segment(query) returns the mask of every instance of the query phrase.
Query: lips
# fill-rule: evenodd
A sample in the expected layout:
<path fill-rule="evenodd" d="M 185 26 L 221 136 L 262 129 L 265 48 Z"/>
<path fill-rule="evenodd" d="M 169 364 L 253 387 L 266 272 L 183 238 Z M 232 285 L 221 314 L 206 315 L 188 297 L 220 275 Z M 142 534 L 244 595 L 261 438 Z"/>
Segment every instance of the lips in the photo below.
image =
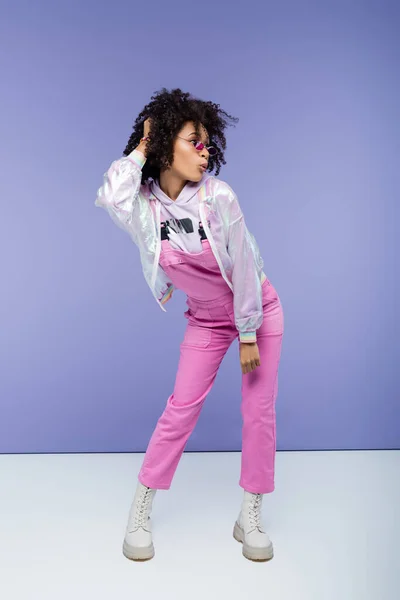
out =
<path fill-rule="evenodd" d="M 206 164 L 208 163 L 203 163 L 205 164 L 201 164 L 200 167 L 200 168 L 205 171 L 206 170 L 208 165 Z"/>

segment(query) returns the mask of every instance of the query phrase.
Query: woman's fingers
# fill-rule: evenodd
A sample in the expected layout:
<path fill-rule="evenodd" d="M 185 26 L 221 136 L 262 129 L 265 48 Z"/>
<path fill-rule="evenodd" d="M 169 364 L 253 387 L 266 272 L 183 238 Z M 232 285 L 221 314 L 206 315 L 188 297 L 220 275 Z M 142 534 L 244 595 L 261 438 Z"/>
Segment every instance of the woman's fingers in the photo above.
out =
<path fill-rule="evenodd" d="M 260 359 L 259 350 L 257 344 L 240 344 L 240 361 L 241 365 L 242 373 L 245 374 L 249 373 L 255 370 L 260 364 Z"/>
<path fill-rule="evenodd" d="M 256 360 L 247 362 L 242 364 L 242 373 L 245 374 L 249 373 L 253 371 L 258 367 L 262 365 L 260 365 L 260 360 L 258 359 Z"/>

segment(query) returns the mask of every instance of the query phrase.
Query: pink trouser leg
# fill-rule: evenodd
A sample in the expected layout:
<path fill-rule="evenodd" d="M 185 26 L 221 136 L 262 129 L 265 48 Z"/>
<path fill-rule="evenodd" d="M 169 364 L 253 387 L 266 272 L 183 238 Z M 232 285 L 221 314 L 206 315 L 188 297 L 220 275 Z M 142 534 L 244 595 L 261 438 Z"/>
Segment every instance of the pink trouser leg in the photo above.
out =
<path fill-rule="evenodd" d="M 264 297 L 267 296 L 267 303 L 264 307 L 264 320 L 257 333 L 257 340 L 260 356 L 260 366 L 250 373 L 242 375 L 242 402 L 241 409 L 243 421 L 242 436 L 242 448 L 240 486 L 250 493 L 271 493 L 275 488 L 274 479 L 276 447 L 276 419 L 275 406 L 278 390 L 278 372 L 283 336 L 283 311 L 278 297 L 272 285 L 264 287 Z"/>
<path fill-rule="evenodd" d="M 169 489 L 174 475 L 186 444 L 196 424 L 205 400 L 212 387 L 222 360 L 236 335 L 235 330 L 231 327 L 223 328 L 216 330 L 206 327 L 188 323 L 184 340 L 181 346 L 180 359 L 173 393 L 168 399 L 166 407 L 157 424 L 149 443 L 139 475 L 139 480 L 142 484 L 155 489 Z"/>
<path fill-rule="evenodd" d="M 213 317 L 207 322 L 207 309 L 202 309 L 200 327 L 193 318 L 189 321 L 181 348 L 180 359 L 173 393 L 168 399 L 166 407 L 157 424 L 149 443 L 138 478 L 142 484 L 155 489 L 169 489 L 186 444 L 196 424 L 205 400 L 212 387 L 220 365 L 229 347 L 238 334 L 232 322 L 226 321 L 217 328 L 213 328 Z M 276 428 L 275 405 L 278 387 L 278 372 L 283 334 L 283 310 L 273 285 L 263 285 L 264 315 L 263 323 L 257 331 L 257 341 L 260 354 L 261 365 L 252 372 L 242 376 L 242 415 L 243 419 L 242 442 L 242 459 L 240 485 L 247 491 L 255 493 L 266 493 L 274 491 L 274 471 L 276 447 Z"/>

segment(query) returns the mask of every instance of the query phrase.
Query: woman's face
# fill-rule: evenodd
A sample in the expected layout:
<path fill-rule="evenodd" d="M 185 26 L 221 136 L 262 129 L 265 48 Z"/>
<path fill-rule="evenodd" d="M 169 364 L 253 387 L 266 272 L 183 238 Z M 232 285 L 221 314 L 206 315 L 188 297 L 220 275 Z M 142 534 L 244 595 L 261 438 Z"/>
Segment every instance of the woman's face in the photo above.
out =
<path fill-rule="evenodd" d="M 174 141 L 174 149 L 173 162 L 171 167 L 171 171 L 174 175 L 178 176 L 184 180 L 188 180 L 194 182 L 200 181 L 207 167 L 209 159 L 209 154 L 208 149 L 196 150 L 195 143 L 200 141 L 208 147 L 209 143 L 208 133 L 202 125 L 200 129 L 200 136 L 196 135 L 194 126 L 192 122 L 187 122 L 180 131 Z M 205 165 L 205 169 L 201 169 L 201 165 Z"/>

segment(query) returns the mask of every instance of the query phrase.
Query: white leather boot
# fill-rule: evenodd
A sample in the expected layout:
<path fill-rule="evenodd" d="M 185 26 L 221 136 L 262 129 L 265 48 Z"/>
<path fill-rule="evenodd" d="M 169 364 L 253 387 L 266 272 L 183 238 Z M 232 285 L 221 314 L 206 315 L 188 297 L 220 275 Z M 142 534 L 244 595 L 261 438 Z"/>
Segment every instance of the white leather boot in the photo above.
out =
<path fill-rule="evenodd" d="M 155 553 L 152 538 L 152 526 L 150 516 L 152 505 L 156 490 L 147 487 L 138 482 L 135 496 L 130 509 L 123 546 L 123 554 L 129 559 L 137 561 L 144 561 L 153 558 Z"/>
<path fill-rule="evenodd" d="M 273 544 L 263 528 L 261 521 L 262 494 L 254 494 L 245 491 L 241 512 L 235 524 L 233 534 L 235 539 L 243 544 L 243 555 L 248 559 L 254 561 L 266 561 L 273 558 Z"/>

